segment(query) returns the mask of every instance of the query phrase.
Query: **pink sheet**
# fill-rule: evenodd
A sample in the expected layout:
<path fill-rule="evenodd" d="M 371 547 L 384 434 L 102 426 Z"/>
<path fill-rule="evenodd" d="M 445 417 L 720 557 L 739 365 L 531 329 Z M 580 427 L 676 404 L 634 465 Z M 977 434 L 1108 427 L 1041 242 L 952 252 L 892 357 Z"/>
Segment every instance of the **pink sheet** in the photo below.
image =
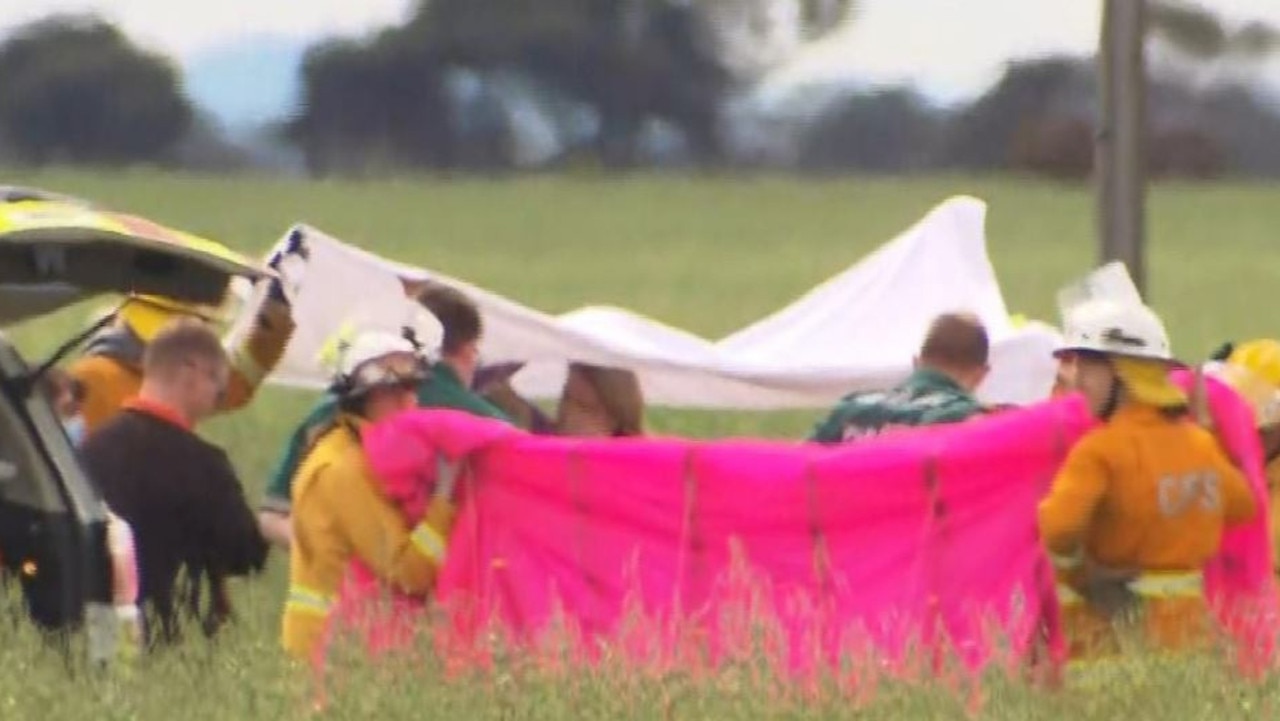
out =
<path fill-rule="evenodd" d="M 1253 673 L 1274 662 L 1277 648 L 1275 635 L 1280 621 L 1269 521 L 1269 495 L 1261 445 L 1254 427 L 1254 417 L 1250 406 L 1226 385 L 1211 378 L 1205 378 L 1204 385 L 1213 426 L 1224 449 L 1249 480 L 1259 510 L 1251 522 L 1229 530 L 1224 535 L 1219 555 L 1206 569 L 1206 589 L 1220 620 L 1236 641 L 1238 658 L 1244 670 Z M 1188 391 L 1195 392 L 1195 376 L 1187 371 L 1177 371 L 1172 376 L 1174 381 Z"/>
<path fill-rule="evenodd" d="M 496 631 L 517 642 L 535 646 L 566 634 L 580 641 L 573 651 L 591 657 L 607 646 L 612 655 L 652 664 L 718 663 L 765 649 L 780 669 L 803 672 L 838 660 L 875 658 L 878 667 L 934 672 L 954 654 L 971 670 L 996 660 L 1019 664 L 1035 657 L 1062 661 L 1063 647 L 1051 569 L 1037 539 L 1034 510 L 1071 444 L 1093 424 L 1079 398 L 1070 398 L 955 426 L 913 431 L 841 448 L 757 441 L 585 440 L 538 437 L 454 411 L 414 411 L 370 429 L 364 441 L 375 468 L 410 518 L 418 518 L 429 494 L 435 452 L 465 463 L 466 495 L 438 586 L 438 602 L 447 622 L 433 626 L 451 658 L 483 659 L 488 635 Z M 1264 637 L 1255 609 L 1276 607 L 1265 512 L 1253 524 L 1230 533 L 1208 577 L 1210 593 L 1236 638 Z M 372 614 L 370 600 L 381 595 L 376 580 L 357 569 L 344 591 L 338 618 L 360 625 L 373 651 L 406 644 L 422 605 L 402 597 Z M 1210 381 L 1211 407 L 1226 446 L 1243 459 L 1258 455 L 1252 424 L 1235 394 Z M 1268 498 L 1258 459 L 1243 462 L 1263 509 Z M 1269 661 L 1274 649 L 1270 642 L 1250 645 L 1250 661 Z"/>

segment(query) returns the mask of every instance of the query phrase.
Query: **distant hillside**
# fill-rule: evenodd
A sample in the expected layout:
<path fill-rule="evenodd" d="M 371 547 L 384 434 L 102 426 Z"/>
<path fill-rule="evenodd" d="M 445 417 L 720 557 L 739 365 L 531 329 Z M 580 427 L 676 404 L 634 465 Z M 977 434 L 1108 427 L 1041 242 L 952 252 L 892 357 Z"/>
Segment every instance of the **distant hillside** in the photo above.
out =
<path fill-rule="evenodd" d="M 278 120 L 289 114 L 297 96 L 299 67 L 309 41 L 304 39 L 260 35 L 246 37 L 213 50 L 196 55 L 183 63 L 187 91 L 191 98 L 212 116 L 232 136 L 265 123 Z"/>

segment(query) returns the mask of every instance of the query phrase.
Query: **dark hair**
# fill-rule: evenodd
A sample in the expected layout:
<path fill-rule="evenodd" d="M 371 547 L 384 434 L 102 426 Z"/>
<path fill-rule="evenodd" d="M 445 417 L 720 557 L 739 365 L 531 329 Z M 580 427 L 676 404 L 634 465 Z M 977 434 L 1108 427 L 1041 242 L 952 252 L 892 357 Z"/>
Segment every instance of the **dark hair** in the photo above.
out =
<path fill-rule="evenodd" d="M 87 390 L 84 383 L 79 378 L 70 378 L 69 387 L 73 400 L 76 404 L 80 404 L 84 402 L 87 395 Z"/>
<path fill-rule="evenodd" d="M 467 296 L 454 288 L 433 283 L 424 288 L 417 294 L 417 300 L 439 320 L 444 330 L 442 351 L 446 356 L 456 353 L 469 343 L 477 341 L 481 336 L 483 329 L 481 316 L 477 307 Z"/>
<path fill-rule="evenodd" d="M 54 367 L 49 369 L 40 376 L 37 386 L 39 392 L 51 403 L 57 403 L 62 392 L 68 392 L 76 404 L 82 403 L 85 396 L 85 389 L 83 383 L 61 368 Z"/>
<path fill-rule="evenodd" d="M 932 322 L 920 351 L 920 359 L 924 364 L 957 369 L 970 369 L 985 366 L 989 360 L 989 338 L 984 326 L 975 315 L 964 313 L 947 313 L 939 316 Z"/>
<path fill-rule="evenodd" d="M 340 412 L 365 417 L 367 413 L 370 400 L 374 397 L 374 391 L 395 387 L 411 389 L 416 391 L 419 386 L 419 381 L 405 381 L 394 386 L 377 386 L 355 394 L 337 396 L 337 407 Z"/>
<path fill-rule="evenodd" d="M 361 394 L 357 396 L 338 396 L 337 401 L 337 407 L 340 413 L 352 414 L 363 417 L 366 411 L 368 400 L 368 394 Z"/>

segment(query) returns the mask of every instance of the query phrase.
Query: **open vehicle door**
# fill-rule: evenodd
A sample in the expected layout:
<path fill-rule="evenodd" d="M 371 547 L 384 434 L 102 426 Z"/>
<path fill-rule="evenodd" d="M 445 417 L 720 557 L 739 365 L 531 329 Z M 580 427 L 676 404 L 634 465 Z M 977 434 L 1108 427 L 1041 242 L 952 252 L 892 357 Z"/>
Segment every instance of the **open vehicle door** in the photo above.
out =
<path fill-rule="evenodd" d="M 11 188 L 0 188 L 0 326 L 49 312 L 86 297 L 107 292 L 135 292 L 159 295 L 194 303 L 215 304 L 222 299 L 231 276 L 244 276 L 253 279 L 268 273 L 259 264 L 215 242 L 132 215 L 99 209 L 70 200 L 32 199 L 33 193 L 20 194 Z"/>
<path fill-rule="evenodd" d="M 216 243 L 138 217 L 97 209 L 76 200 L 35 191 L 0 187 L 0 325 L 8 325 L 62 308 L 71 303 L 106 292 L 158 294 L 193 303 L 218 303 L 235 275 L 256 279 L 270 273 L 259 264 Z M 0 564 L 20 580 L 29 611 L 37 624 L 50 629 L 74 628 L 98 611 L 109 611 L 111 581 L 106 546 L 106 510 L 96 486 L 88 481 L 60 424 L 48 402 L 33 391 L 34 371 L 5 335 L 0 332 Z"/>

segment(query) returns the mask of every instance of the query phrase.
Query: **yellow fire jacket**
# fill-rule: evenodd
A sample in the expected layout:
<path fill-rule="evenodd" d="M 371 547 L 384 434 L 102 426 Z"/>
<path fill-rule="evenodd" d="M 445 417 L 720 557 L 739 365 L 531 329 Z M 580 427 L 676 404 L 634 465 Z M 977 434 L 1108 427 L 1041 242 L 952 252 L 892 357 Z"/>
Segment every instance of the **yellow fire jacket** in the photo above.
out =
<path fill-rule="evenodd" d="M 1276 459 L 1267 464 L 1265 469 L 1271 501 L 1270 506 L 1270 516 L 1273 550 L 1273 562 L 1279 575 L 1280 573 L 1280 504 L 1280 465 L 1280 459 Z"/>
<path fill-rule="evenodd" d="M 1130 592 L 1146 601 L 1145 633 L 1149 641 L 1166 648 L 1186 646 L 1203 638 L 1208 618 L 1202 595 L 1202 568 L 1218 550 L 1224 526 L 1248 521 L 1257 510 L 1246 479 L 1224 454 L 1211 433 L 1187 419 L 1171 419 L 1154 407 L 1137 405 L 1120 409 L 1106 425 L 1087 434 L 1072 450 L 1038 510 L 1040 534 L 1059 570 L 1059 595 L 1065 606 L 1064 619 L 1075 655 L 1092 656 L 1111 645 L 1109 615 L 1076 592 L 1091 580 L 1082 576 L 1086 559 L 1120 578 Z"/>
<path fill-rule="evenodd" d="M 447 538 L 453 522 L 454 508 L 446 499 L 434 499 L 423 520 L 410 530 L 399 509 L 382 494 L 358 437 L 364 421 L 343 414 L 334 427 L 319 437 L 294 477 L 292 492 L 293 541 L 290 551 L 290 587 L 283 615 L 282 644 L 287 652 L 300 660 L 311 660 L 321 647 L 332 606 L 350 562 L 357 557 L 384 582 L 409 595 L 425 595 L 433 588 L 438 568 L 444 562 Z"/>
<path fill-rule="evenodd" d="M 265 378 L 280 361 L 295 327 L 288 305 L 277 302 L 267 302 L 260 313 L 259 321 L 238 347 L 229 349 L 229 358 L 232 371 L 227 389 L 220 407 L 224 412 L 239 409 L 250 401 Z M 139 365 L 111 355 L 85 355 L 70 365 L 69 374 L 83 385 L 85 393 L 82 408 L 86 433 L 91 433 L 116 415 L 125 402 L 137 396 L 143 381 Z"/>
<path fill-rule="evenodd" d="M 1039 509 L 1039 526 L 1048 549 L 1060 558 L 1084 553 L 1097 563 L 1113 568 L 1164 571 L 1199 570 L 1218 550 L 1224 525 L 1248 521 L 1257 510 L 1246 480 L 1223 453 L 1211 433 L 1188 420 L 1171 420 L 1152 407 L 1132 406 L 1118 411 L 1108 424 L 1087 434 L 1073 449 Z"/>

